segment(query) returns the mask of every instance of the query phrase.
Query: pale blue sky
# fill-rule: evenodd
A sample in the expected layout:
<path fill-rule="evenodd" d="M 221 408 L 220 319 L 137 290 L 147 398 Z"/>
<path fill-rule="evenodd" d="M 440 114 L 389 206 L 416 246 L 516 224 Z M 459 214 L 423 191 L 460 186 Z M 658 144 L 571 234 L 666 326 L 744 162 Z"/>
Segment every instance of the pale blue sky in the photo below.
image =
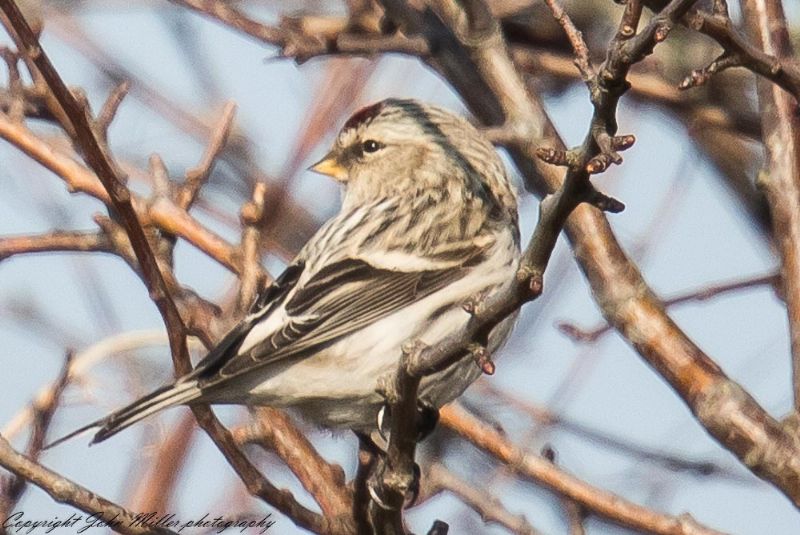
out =
<path fill-rule="evenodd" d="M 545 284 L 552 297 L 527 306 L 517 331 L 499 361 L 491 384 L 526 400 L 551 406 L 571 419 L 646 446 L 731 467 L 746 483 L 692 477 L 631 459 L 561 430 L 528 437 L 529 421 L 471 391 L 466 402 L 500 422 L 509 436 L 535 453 L 547 442 L 558 451 L 560 464 L 579 477 L 630 499 L 675 514 L 688 512 L 715 529 L 745 535 L 796 533 L 800 526 L 797 510 L 774 488 L 755 479 L 707 435 L 668 386 L 614 333 L 589 346 L 577 345 L 552 326 L 563 319 L 589 328 L 601 317 L 563 239 Z M 637 145 L 625 154 L 625 164 L 595 179 L 595 183 L 627 204 L 626 212 L 609 217 L 619 240 L 630 252 L 646 240 L 647 250 L 637 261 L 651 287 L 664 297 L 717 282 L 769 272 L 777 262 L 745 219 L 681 127 L 657 109 L 623 102 L 619 120 L 622 131 L 636 133 Z M 43 307 L 77 339 L 79 350 L 115 332 L 163 327 L 140 282 L 119 259 L 97 255 L 54 255 L 16 258 L 0 263 L 0 367 L 3 371 L 0 428 L 45 384 L 57 376 L 65 348 L 44 336 L 36 336 L 10 319 L 8 309 L 15 300 L 29 300 Z M 238 102 L 237 124 L 256 142 L 259 163 L 269 172 L 280 172 L 316 92 L 323 60 L 299 67 L 289 61 L 264 61 L 270 50 L 191 14 L 181 18 L 197 30 L 198 48 L 222 100 Z M 788 342 L 784 309 L 769 289 L 756 289 L 672 309 L 672 316 L 685 331 L 768 410 L 778 417 L 790 409 Z M 162 17 L 175 8 L 148 8 L 81 12 L 80 23 L 105 52 L 201 116 L 220 109 L 220 102 L 209 102 Z M 42 232 L 54 227 L 92 229 L 91 214 L 101 209 L 99 202 L 66 192 L 63 184 L 7 145 L 0 142 L 0 234 Z M 130 467 L 148 464 L 148 450 L 140 448 L 141 432 L 166 430 L 183 409 L 177 409 L 89 450 L 80 438 L 43 455 L 42 462 L 111 499 L 125 502 Z M 66 396 L 72 403 L 60 411 L 51 432 L 60 435 L 118 405 L 138 372 L 145 386 L 157 386 L 172 374 L 166 348 L 137 352 L 127 365 L 105 364 L 92 371 L 92 392 L 98 403 L 87 404 L 75 387 Z M 203 148 L 132 98 L 127 99 L 110 134 L 114 151 L 142 166 L 151 152 L 159 152 L 176 172 L 196 164 Z M 549 534 L 565 533 L 560 508 L 551 495 L 531 485 L 510 482 L 470 447 L 448 452 L 445 463 L 463 474 L 466 458 L 477 486 L 492 477 L 490 489 L 514 512 L 525 514 L 534 526 Z M 171 506 L 180 518 L 210 512 L 237 483 L 232 472 L 205 435 L 197 435 L 176 503 Z M 388 96 L 413 96 L 463 110 L 444 84 L 411 59 L 393 58 L 382 61 L 360 104 Z M 48 28 L 43 44 L 65 79 L 86 89 L 93 103 L 101 103 L 108 89 L 95 69 Z M 415 532 L 425 532 L 435 517 L 451 522 L 452 533 L 505 533 L 501 528 L 488 527 L 451 497 L 443 495 L 407 515 Z M 181 244 L 176 259 L 178 277 L 206 297 L 217 298 L 233 283 L 230 275 L 190 247 Z M 583 86 L 546 101 L 551 115 L 568 144 L 583 138 L 591 111 Z M 326 178 L 308 173 L 298 176 L 292 193 L 322 220 L 336 209 L 339 193 Z M 352 474 L 354 462 L 352 437 L 313 433 L 321 451 Z M 37 489 L 30 489 L 18 508 L 38 517 L 68 516 L 70 508 L 56 504 Z M 120 325 L 101 323 L 78 274 L 88 272 L 98 291 L 108 295 Z M 216 182 L 204 195 L 235 218 L 237 208 Z M 288 474 L 265 461 L 265 474 L 279 485 L 296 486 Z M 528 234 L 535 219 L 536 204 L 526 195 L 521 213 Z M 590 535 L 628 532 L 592 519 L 588 524 Z M 239 239 L 233 230 L 206 218 L 202 219 L 229 239 Z M 279 534 L 301 533 L 286 519 L 278 518 Z M 227 422 L 237 422 L 237 409 L 218 411 Z M 654 217 L 666 218 L 655 237 L 650 234 Z M 676 198 L 664 213 L 659 208 L 670 194 Z M 576 378 L 576 387 L 564 389 L 566 377 Z M 269 511 L 268 507 L 251 502 L 250 509 Z"/>

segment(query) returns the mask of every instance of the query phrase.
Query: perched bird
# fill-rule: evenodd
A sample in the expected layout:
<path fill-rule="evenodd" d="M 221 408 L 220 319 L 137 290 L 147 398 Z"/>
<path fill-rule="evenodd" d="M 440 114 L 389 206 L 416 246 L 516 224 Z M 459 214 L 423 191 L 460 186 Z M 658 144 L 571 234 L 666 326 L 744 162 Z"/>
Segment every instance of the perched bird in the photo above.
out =
<path fill-rule="evenodd" d="M 189 374 L 68 436 L 99 426 L 93 443 L 104 440 L 149 415 L 175 405 L 196 403 L 261 405 L 296 408 L 304 418 L 327 428 L 346 428 L 369 433 L 385 401 L 376 390 L 380 378 L 396 370 L 404 343 L 415 340 L 431 346 L 467 322 L 470 316 L 463 306 L 468 300 L 500 289 L 513 281 L 520 255 L 516 196 L 501 160 L 487 139 L 466 120 L 440 108 L 409 100 L 389 99 L 359 110 L 346 122 L 330 152 L 311 169 L 332 177 L 345 186 L 341 209 L 309 241 L 281 276 L 258 299 L 251 311 Z M 435 409 L 459 396 L 482 372 L 474 361 L 467 358 L 421 381 L 420 401 Z M 507 338 L 513 317 L 496 326 L 489 339 L 490 352 Z"/>

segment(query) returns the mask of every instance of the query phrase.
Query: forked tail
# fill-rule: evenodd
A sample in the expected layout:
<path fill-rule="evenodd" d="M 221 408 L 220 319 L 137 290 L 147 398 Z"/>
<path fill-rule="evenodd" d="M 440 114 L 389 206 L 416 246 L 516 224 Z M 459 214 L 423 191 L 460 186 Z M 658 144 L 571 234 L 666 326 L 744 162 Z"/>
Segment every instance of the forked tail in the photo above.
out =
<path fill-rule="evenodd" d="M 44 449 L 48 449 L 85 432 L 93 428 L 99 428 L 90 445 L 101 442 L 139 421 L 166 408 L 190 402 L 200 397 L 201 391 L 194 380 L 187 381 L 165 386 L 133 402 L 127 406 L 105 417 L 80 428 L 62 437 L 47 445 Z"/>

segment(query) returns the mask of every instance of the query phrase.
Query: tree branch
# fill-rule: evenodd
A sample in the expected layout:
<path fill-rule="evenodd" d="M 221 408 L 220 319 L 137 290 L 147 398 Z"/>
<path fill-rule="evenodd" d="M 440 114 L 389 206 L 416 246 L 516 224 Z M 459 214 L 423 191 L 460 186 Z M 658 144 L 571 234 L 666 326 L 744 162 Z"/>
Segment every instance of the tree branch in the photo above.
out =
<path fill-rule="evenodd" d="M 567 235 L 572 243 L 578 260 L 606 317 L 636 349 L 676 390 L 709 432 L 756 474 L 774 484 L 800 507 L 800 449 L 791 437 L 752 397 L 733 381 L 679 329 L 665 313 L 663 306 L 649 289 L 638 271 L 619 246 L 602 214 L 587 207 L 578 207 L 567 223 Z M 541 195 L 559 188 L 563 180 L 550 169 L 536 164 L 532 138 L 560 149 L 564 147 L 535 95 L 529 94 L 513 68 L 501 39 L 491 32 L 468 39 L 461 38 L 461 44 L 470 56 L 472 62 L 466 65 L 452 60 L 452 45 L 443 45 L 441 33 L 431 33 L 421 21 L 426 17 L 416 11 L 404 18 L 407 32 L 426 34 L 437 43 L 437 54 L 428 61 L 449 80 L 486 123 L 495 125 L 498 121 L 497 106 L 502 110 L 511 131 L 517 133 L 515 143 L 509 145 L 510 154 L 526 178 L 527 185 Z M 682 14 L 690 3 L 675 3 L 669 13 L 653 18 L 645 39 L 631 40 L 623 48 L 635 53 L 647 51 L 641 45 L 663 36 L 671 21 Z M 395 17 L 405 14 L 406 10 L 398 10 Z"/>
<path fill-rule="evenodd" d="M 507 510 L 499 499 L 487 493 L 485 489 L 477 487 L 462 479 L 439 463 L 435 463 L 423 474 L 428 496 L 444 491 L 452 494 L 480 515 L 482 521 L 487 524 L 497 524 L 504 527 L 510 532 L 517 535 L 537 535 L 541 534 L 527 520 L 524 515 L 516 515 Z"/>
<path fill-rule="evenodd" d="M 41 72 L 44 79 L 67 116 L 75 132 L 74 139 L 88 163 L 102 183 L 108 195 L 109 204 L 122 222 L 138 261 L 144 281 L 165 322 L 176 375 L 184 375 L 192 369 L 186 344 L 186 328 L 175 304 L 169 294 L 168 288 L 132 203 L 131 195 L 97 132 L 97 125 L 92 119 L 87 108 L 74 97 L 56 71 L 13 0 L 0 0 L 0 6 L 10 21 L 24 47 L 24 52 Z M 222 426 L 208 407 L 199 405 L 191 407 L 199 424 L 208 434 L 246 485 L 249 491 L 279 509 L 301 526 L 322 533 L 329 533 L 330 526 L 326 519 L 300 505 L 289 492 L 278 489 L 263 477 L 236 445 L 229 431 Z"/>
<path fill-rule="evenodd" d="M 104 522 L 114 521 L 113 530 L 128 535 L 176 535 L 172 531 L 162 528 L 157 528 L 145 525 L 135 521 L 137 515 L 65 478 L 20 454 L 13 449 L 6 439 L 0 436 L 0 465 L 13 473 L 18 477 L 30 482 L 42 489 L 56 501 L 74 506 L 90 515 L 99 514 Z"/>
<path fill-rule="evenodd" d="M 794 406 L 796 411 L 800 411 L 800 116 L 797 111 L 800 100 L 800 75 L 797 85 L 787 90 L 792 92 L 794 98 L 782 90 L 786 85 L 780 83 L 777 76 L 781 74 L 783 80 L 792 70 L 787 67 L 796 65 L 786 21 L 781 3 L 773 0 L 758 1 L 742 0 L 744 21 L 749 33 L 764 51 L 779 59 L 774 62 L 772 72 L 775 76 L 759 80 L 757 86 L 762 125 L 762 135 L 766 152 L 765 168 L 759 175 L 758 183 L 764 192 L 772 215 L 774 239 L 781 256 L 781 272 L 782 290 L 788 311 L 793 377 Z"/>
<path fill-rule="evenodd" d="M 110 253 L 114 250 L 105 234 L 93 232 L 54 231 L 45 234 L 21 236 L 8 236 L 0 238 L 0 262 L 16 255 L 49 252 L 101 252 Z"/>
<path fill-rule="evenodd" d="M 567 497 L 590 512 L 622 526 L 632 529 L 660 535 L 721 535 L 721 533 L 703 526 L 695 521 L 690 515 L 684 514 L 677 517 L 668 516 L 637 505 L 609 492 L 598 489 L 565 472 L 550 462 L 541 457 L 529 454 L 510 443 L 493 427 L 481 421 L 456 405 L 452 404 L 441 410 L 440 423 L 506 465 L 511 470 L 544 486 L 558 494 Z"/>

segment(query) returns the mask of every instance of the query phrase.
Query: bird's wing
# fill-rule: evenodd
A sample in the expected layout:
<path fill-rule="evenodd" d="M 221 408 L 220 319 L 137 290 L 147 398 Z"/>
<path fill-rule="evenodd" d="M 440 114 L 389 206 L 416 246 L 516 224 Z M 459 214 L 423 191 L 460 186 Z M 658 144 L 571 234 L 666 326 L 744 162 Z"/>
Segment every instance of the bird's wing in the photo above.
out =
<path fill-rule="evenodd" d="M 242 343 L 255 325 L 263 321 L 280 306 L 297 283 L 305 267 L 304 263 L 298 262 L 287 267 L 277 279 L 258 296 L 251 307 L 249 315 L 228 332 L 223 338 L 197 365 L 188 378 L 203 378 L 212 376 L 234 356 L 236 355 Z"/>
<path fill-rule="evenodd" d="M 401 272 L 378 268 L 360 259 L 345 259 L 322 268 L 300 287 L 295 287 L 294 292 L 286 291 L 270 303 L 271 310 L 254 321 L 245 321 L 224 339 L 219 350 L 215 349 L 203 362 L 207 366 L 197 374 L 202 387 L 216 387 L 221 382 L 267 364 L 305 355 L 331 344 L 339 339 L 410 305 L 464 276 L 468 268 L 453 268 L 412 272 Z M 245 339 L 259 323 L 270 321 L 272 314 L 281 314 L 286 319 L 254 344 L 251 339 L 243 351 Z"/>

